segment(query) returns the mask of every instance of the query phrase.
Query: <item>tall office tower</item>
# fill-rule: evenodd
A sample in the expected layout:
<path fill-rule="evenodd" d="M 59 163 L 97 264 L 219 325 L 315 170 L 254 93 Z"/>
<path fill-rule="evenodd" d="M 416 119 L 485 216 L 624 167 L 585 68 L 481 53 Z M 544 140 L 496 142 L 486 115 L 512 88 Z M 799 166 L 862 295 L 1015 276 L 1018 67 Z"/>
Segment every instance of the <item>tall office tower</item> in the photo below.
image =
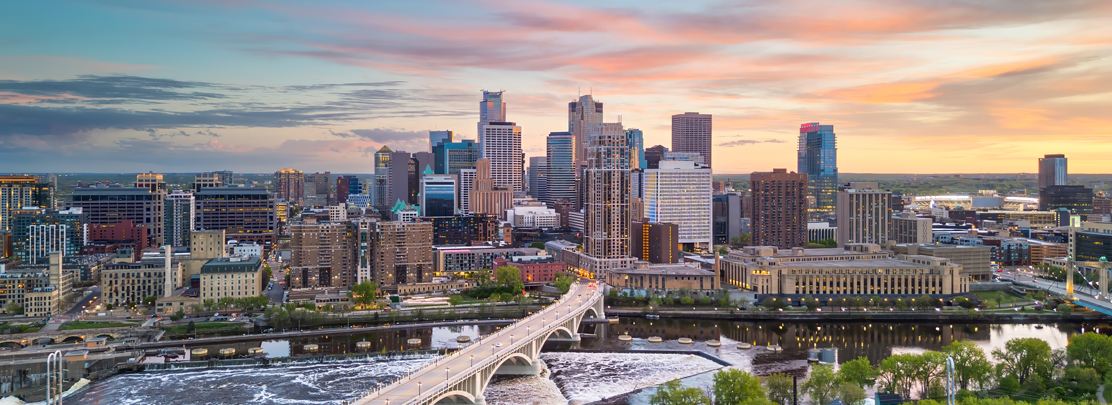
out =
<path fill-rule="evenodd" d="M 387 161 L 388 165 L 386 181 L 388 187 L 385 207 L 379 208 L 380 210 L 387 209 L 395 205 L 398 200 L 409 203 L 410 177 L 411 164 L 415 167 L 416 163 L 411 161 L 412 157 L 410 153 L 403 151 L 391 151 Z"/>
<path fill-rule="evenodd" d="M 806 174 L 809 182 L 809 194 L 814 201 L 815 205 L 809 216 L 812 221 L 829 221 L 835 218 L 836 212 L 836 199 L 838 180 L 836 137 L 832 125 L 821 125 L 816 122 L 802 124 L 799 133 L 798 170 L 800 174 Z"/>
<path fill-rule="evenodd" d="M 436 131 L 430 130 L 429 133 L 429 152 L 433 152 L 436 146 L 441 143 L 450 143 L 454 142 L 454 136 L 453 131 L 448 130 L 440 131 Z"/>
<path fill-rule="evenodd" d="M 421 179 L 420 208 L 423 216 L 428 217 L 434 217 L 453 216 L 458 213 L 458 205 L 456 185 L 456 177 L 449 175 L 436 175 L 430 171 Z"/>
<path fill-rule="evenodd" d="M 347 288 L 356 283 L 355 234 L 350 224 L 343 221 L 336 222 L 310 223 L 297 223 L 290 225 L 290 288 L 342 287 Z"/>
<path fill-rule="evenodd" d="M 457 191 L 460 213 L 471 213 L 471 203 L 470 205 L 472 191 L 474 190 L 474 183 L 477 172 L 476 169 L 461 169 L 458 176 L 459 180 L 459 186 Z"/>
<path fill-rule="evenodd" d="M 1067 159 L 1064 154 L 1048 154 L 1039 159 L 1039 167 L 1038 188 L 1041 189 L 1051 186 L 1068 184 Z"/>
<path fill-rule="evenodd" d="M 666 151 L 662 160 L 663 161 L 689 161 L 700 165 L 707 166 L 704 156 L 700 153 L 696 152 L 688 152 Z"/>
<path fill-rule="evenodd" d="M 457 142 L 451 142 L 441 143 L 433 148 L 433 153 L 435 161 L 433 168 L 436 174 L 458 175 L 461 169 L 474 169 L 475 163 L 480 158 L 480 153 L 479 144 L 472 140 L 464 140 Z"/>
<path fill-rule="evenodd" d="M 678 224 L 678 242 L 683 245 L 685 251 L 698 252 L 710 252 L 713 243 L 712 204 L 713 195 L 711 169 L 690 161 L 661 161 L 658 169 L 648 169 L 644 171 L 643 185 L 645 216 L 650 222 Z"/>
<path fill-rule="evenodd" d="M 546 159 L 548 180 L 545 198 L 540 200 L 552 207 L 557 200 L 566 200 L 572 203 L 572 206 L 576 206 L 577 196 L 577 174 L 578 164 L 575 158 L 575 143 L 576 139 L 571 132 L 553 132 L 548 135 L 546 143 L 547 154 Z"/>
<path fill-rule="evenodd" d="M 719 245 L 724 245 L 732 243 L 734 237 L 739 237 L 742 232 L 742 219 L 745 215 L 742 214 L 743 207 L 742 196 L 738 193 L 731 192 L 729 193 L 713 195 L 712 200 L 714 239 L 714 244 Z"/>
<path fill-rule="evenodd" d="M 496 215 L 501 218 L 505 217 L 505 211 L 513 206 L 513 188 L 497 185 L 492 176 L 491 162 L 487 159 L 482 157 L 477 163 L 473 185 L 469 201 L 469 213 Z"/>
<path fill-rule="evenodd" d="M 413 205 L 419 205 L 421 199 L 420 196 L 421 180 L 426 173 L 433 174 L 432 166 L 435 164 L 433 154 L 428 152 L 415 152 L 409 159 L 407 167 L 407 197 L 404 201 Z"/>
<path fill-rule="evenodd" d="M 664 159 L 665 153 L 669 152 L 669 149 L 661 145 L 657 145 L 652 147 L 645 149 L 646 169 L 654 169 L 659 168 L 659 162 Z"/>
<path fill-rule="evenodd" d="M 19 175 L 0 176 L 0 231 L 11 231 L 11 215 L 12 211 L 26 207 L 49 209 L 55 209 L 54 192 L 55 188 L 52 184 L 38 181 L 35 176 Z"/>
<path fill-rule="evenodd" d="M 193 191 L 199 191 L 203 188 L 208 187 L 225 187 L 224 178 L 221 173 L 211 172 L 209 173 L 197 173 L 194 180 Z"/>
<path fill-rule="evenodd" d="M 1067 209 L 1072 214 L 1089 214 L 1093 213 L 1094 205 L 1094 198 L 1093 189 L 1078 185 L 1050 185 L 1039 190 L 1039 209 L 1042 211 L 1051 211 L 1063 208 Z"/>
<path fill-rule="evenodd" d="M 284 200 L 291 204 L 299 206 L 303 205 L 304 191 L 304 184 L 305 180 L 303 172 L 290 168 L 286 168 L 275 172 L 275 178 L 274 182 L 277 198 Z"/>
<path fill-rule="evenodd" d="M 319 173 L 319 172 L 305 175 L 304 196 L 302 201 L 305 207 L 325 207 L 333 204 L 330 191 L 331 176 L 330 172 Z"/>
<path fill-rule="evenodd" d="M 704 164 L 713 169 L 712 154 L 712 115 L 695 112 L 672 115 L 672 152 L 696 152 L 703 156 Z"/>
<path fill-rule="evenodd" d="M 848 243 L 860 243 L 883 244 L 889 239 L 890 223 L 892 214 L 890 201 L 891 193 L 887 190 L 881 190 L 877 182 L 851 182 L 840 188 L 837 194 L 837 239 L 838 247 L 844 247 Z"/>
<path fill-rule="evenodd" d="M 646 160 L 643 136 L 643 132 L 638 129 L 632 128 L 626 130 L 627 142 L 630 146 L 631 165 L 631 169 L 646 169 L 648 164 Z"/>
<path fill-rule="evenodd" d="M 28 208 L 13 211 L 13 224 L 12 239 L 14 255 L 26 264 L 46 263 L 51 252 L 58 251 L 62 252 L 64 256 L 80 255 L 87 238 L 88 219 L 81 208 L 57 211 L 40 208 Z"/>
<path fill-rule="evenodd" d="M 189 246 L 190 234 L 194 229 L 195 221 L 195 199 L 192 191 L 174 190 L 164 197 L 164 233 L 163 240 L 165 244 L 176 247 L 183 246 Z"/>
<path fill-rule="evenodd" d="M 147 246 L 163 246 L 164 206 L 165 193 L 153 193 L 146 188 L 112 187 L 98 187 L 96 188 L 75 188 L 71 197 L 71 201 L 67 203 L 67 208 L 81 207 L 84 213 L 88 215 L 89 224 L 110 225 L 118 223 L 124 220 L 129 220 L 136 225 L 146 227 L 148 239 Z"/>
<path fill-rule="evenodd" d="M 478 134 L 480 142 L 482 144 L 483 126 L 491 122 L 503 122 L 507 121 L 506 110 L 506 105 L 503 98 L 503 91 L 493 92 L 484 91 L 482 90 L 483 98 L 480 104 L 480 118 L 478 124 Z"/>
<path fill-rule="evenodd" d="M 576 169 L 587 161 L 587 151 L 589 139 L 589 135 L 594 129 L 596 125 L 603 122 L 603 103 L 593 99 L 592 95 L 584 95 L 579 97 L 578 101 L 569 102 L 568 115 L 568 131 L 573 135 L 575 147 L 573 157 L 576 163 Z"/>
<path fill-rule="evenodd" d="M 334 203 L 338 205 L 347 201 L 347 197 L 352 194 L 362 194 L 362 185 L 356 175 L 342 175 L 337 177 L 336 182 L 336 189 L 335 193 L 336 197 Z"/>
<path fill-rule="evenodd" d="M 149 173 L 139 173 L 136 177 L 135 187 L 147 188 L 152 192 L 167 192 L 163 174 L 156 174 L 151 172 Z"/>
<path fill-rule="evenodd" d="M 491 173 L 496 185 L 508 187 L 515 191 L 522 191 L 522 178 L 524 162 L 524 156 L 521 145 L 521 128 L 512 122 L 490 122 L 480 126 L 481 132 L 479 141 L 481 157 L 490 161 Z"/>
<path fill-rule="evenodd" d="M 530 163 L 528 171 L 529 187 L 529 194 L 539 201 L 546 201 L 545 193 L 547 189 L 547 172 L 548 168 L 546 155 L 537 157 L 529 157 Z"/>
<path fill-rule="evenodd" d="M 276 241 L 277 225 L 277 198 L 264 187 L 213 187 L 204 189 L 194 194 L 196 207 L 195 218 L 195 230 L 224 230 L 227 238 L 242 242 L 253 241 L 267 249 L 271 248 Z"/>
<path fill-rule="evenodd" d="M 630 203 L 629 199 L 630 185 L 630 164 L 629 148 L 621 123 L 598 123 L 590 134 L 587 152 L 585 219 L 585 235 L 583 245 L 585 254 L 596 259 L 617 259 L 630 257 Z"/>
<path fill-rule="evenodd" d="M 390 162 L 393 152 L 390 148 L 384 146 L 374 153 L 374 174 L 371 183 L 369 193 L 371 197 L 373 206 L 380 209 L 391 206 L 393 202 L 388 199 L 391 194 L 391 190 L 389 181 L 390 175 Z"/>
<path fill-rule="evenodd" d="M 751 246 L 769 246 L 784 249 L 807 246 L 808 176 L 804 173 L 789 172 L 785 169 L 775 169 L 771 172 L 753 172 L 750 177 L 751 199 Z"/>

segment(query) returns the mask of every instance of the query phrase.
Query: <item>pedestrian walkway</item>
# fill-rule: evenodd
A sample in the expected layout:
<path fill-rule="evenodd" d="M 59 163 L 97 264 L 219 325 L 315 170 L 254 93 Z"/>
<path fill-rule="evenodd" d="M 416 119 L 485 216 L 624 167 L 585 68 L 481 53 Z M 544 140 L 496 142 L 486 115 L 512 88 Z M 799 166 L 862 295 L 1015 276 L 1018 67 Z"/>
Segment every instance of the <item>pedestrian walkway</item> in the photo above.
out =
<path fill-rule="evenodd" d="M 1108 405 L 1108 403 L 1104 395 L 1105 385 L 1101 385 L 1098 389 L 1096 393 L 1097 398 L 1100 404 L 1104 405 Z"/>

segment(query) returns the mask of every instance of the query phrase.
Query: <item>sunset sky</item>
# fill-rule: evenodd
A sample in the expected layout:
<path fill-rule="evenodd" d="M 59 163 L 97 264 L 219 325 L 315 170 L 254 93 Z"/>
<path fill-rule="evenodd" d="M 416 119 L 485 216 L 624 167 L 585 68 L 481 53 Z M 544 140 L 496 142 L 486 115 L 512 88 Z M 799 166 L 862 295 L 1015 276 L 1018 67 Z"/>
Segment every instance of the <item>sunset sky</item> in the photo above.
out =
<path fill-rule="evenodd" d="M 428 129 L 449 129 L 474 140 L 481 90 L 505 90 L 508 119 L 522 125 L 525 156 L 541 156 L 547 133 L 567 130 L 567 103 L 588 92 L 605 103 L 605 120 L 644 130 L 646 146 L 670 144 L 670 115 L 690 111 L 714 114 L 714 173 L 743 173 L 780 167 L 794 169 L 798 127 L 808 121 L 836 126 L 841 173 L 1037 172 L 1037 158 L 1048 153 L 1066 153 L 1072 173 L 1112 173 L 1112 0 L 701 1 L 422 1 L 264 2 L 248 0 L 9 1 L 0 3 L 0 172 L 188 172 L 230 169 L 239 172 L 270 172 L 287 166 L 306 171 L 372 173 L 371 153 L 383 145 L 412 152 L 428 150 Z"/>

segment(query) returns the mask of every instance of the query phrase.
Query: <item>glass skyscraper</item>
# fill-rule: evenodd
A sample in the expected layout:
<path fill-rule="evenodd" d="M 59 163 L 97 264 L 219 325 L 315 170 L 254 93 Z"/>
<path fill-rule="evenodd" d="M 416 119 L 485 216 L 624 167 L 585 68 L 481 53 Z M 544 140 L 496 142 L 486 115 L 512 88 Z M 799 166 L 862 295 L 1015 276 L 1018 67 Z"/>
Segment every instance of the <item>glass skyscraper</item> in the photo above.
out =
<path fill-rule="evenodd" d="M 636 128 L 626 129 L 627 144 L 628 143 L 631 149 L 630 158 L 631 169 L 647 169 L 648 164 L 646 158 L 642 131 Z"/>
<path fill-rule="evenodd" d="M 810 210 L 810 217 L 812 221 L 828 221 L 834 218 L 836 214 L 838 177 L 836 138 L 832 125 L 824 125 L 814 122 L 801 125 L 799 135 L 798 164 L 798 172 L 808 175 L 809 196 L 813 203 Z"/>
<path fill-rule="evenodd" d="M 445 142 L 437 144 L 433 149 L 433 153 L 435 158 L 434 170 L 436 174 L 441 174 L 458 175 L 461 169 L 474 169 L 476 161 L 480 158 L 479 144 L 472 140 L 463 139 L 458 142 Z"/>
<path fill-rule="evenodd" d="M 546 161 L 548 168 L 547 173 L 548 177 L 547 188 L 543 201 L 551 206 L 557 201 L 565 199 L 575 204 L 577 196 L 576 174 L 577 164 L 575 157 L 576 140 L 572 132 L 551 132 L 547 138 L 547 154 Z"/>
<path fill-rule="evenodd" d="M 483 98 L 480 104 L 480 118 L 478 124 L 478 134 L 481 140 L 483 125 L 492 122 L 502 122 L 507 121 L 506 114 L 506 106 L 503 97 L 503 91 L 493 92 L 484 91 L 482 90 Z"/>
<path fill-rule="evenodd" d="M 441 143 L 449 143 L 454 141 L 454 136 L 453 131 L 447 130 L 441 131 L 429 130 L 430 148 L 429 152 L 433 151 L 436 146 Z"/>
<path fill-rule="evenodd" d="M 454 216 L 457 212 L 456 178 L 448 175 L 435 175 L 427 172 L 421 180 L 421 202 L 420 206 L 423 216 L 428 217 Z"/>

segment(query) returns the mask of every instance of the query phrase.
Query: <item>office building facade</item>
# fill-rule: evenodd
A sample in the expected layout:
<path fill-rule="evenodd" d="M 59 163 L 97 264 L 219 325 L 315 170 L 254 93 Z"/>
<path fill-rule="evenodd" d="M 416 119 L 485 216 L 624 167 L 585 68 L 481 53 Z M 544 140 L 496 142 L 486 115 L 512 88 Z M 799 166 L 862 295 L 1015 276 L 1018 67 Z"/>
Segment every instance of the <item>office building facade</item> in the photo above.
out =
<path fill-rule="evenodd" d="M 162 174 L 158 174 L 151 172 L 153 173 L 139 173 L 136 177 L 135 187 L 140 188 L 148 188 L 152 193 L 159 192 L 167 192 L 166 183 Z"/>
<path fill-rule="evenodd" d="M 645 169 L 642 185 L 644 197 L 644 217 L 651 222 L 676 224 L 679 229 L 678 240 L 685 250 L 695 252 L 709 252 L 712 246 L 714 233 L 712 224 L 713 202 L 711 168 L 688 161 L 661 161 L 658 169 Z"/>
<path fill-rule="evenodd" d="M 497 242 L 499 238 L 499 230 L 500 222 L 498 216 L 482 214 L 470 214 L 453 216 L 433 217 L 424 219 L 432 224 L 433 244 L 437 246 L 447 246 L 451 245 L 464 246 L 478 245 Z"/>
<path fill-rule="evenodd" d="M 503 98 L 504 91 L 493 92 L 484 90 L 482 93 L 482 100 L 480 103 L 480 114 L 478 125 L 478 133 L 481 139 L 483 131 L 482 126 L 491 122 L 503 122 L 508 120 L 506 114 L 506 105 Z"/>
<path fill-rule="evenodd" d="M 51 252 L 62 252 L 64 256 L 80 255 L 88 233 L 88 220 L 81 208 L 73 208 L 68 210 L 56 211 L 37 208 L 13 210 L 12 247 L 14 255 L 27 264 L 48 263 Z"/>
<path fill-rule="evenodd" d="M 573 155 L 574 167 L 578 170 L 581 165 L 585 164 L 590 134 L 594 129 L 596 125 L 603 122 L 603 103 L 593 99 L 592 95 L 582 95 L 575 101 L 569 102 L 568 115 L 568 132 L 572 135 L 574 144 Z"/>
<path fill-rule="evenodd" d="M 542 202 L 546 200 L 547 181 L 548 179 L 547 173 L 548 167 L 546 156 L 529 157 L 528 177 L 529 195 Z"/>
<path fill-rule="evenodd" d="M 703 158 L 704 164 L 713 169 L 712 154 L 712 115 L 695 112 L 687 112 L 683 114 L 672 115 L 672 141 L 671 152 L 692 152 L 699 153 Z"/>
<path fill-rule="evenodd" d="M 647 222 L 636 219 L 632 224 L 631 236 L 632 254 L 635 258 L 653 263 L 678 263 L 680 259 L 679 225 L 669 223 Z"/>
<path fill-rule="evenodd" d="M 663 160 L 666 153 L 670 150 L 662 145 L 657 145 L 646 149 L 645 148 L 646 169 L 652 169 L 659 168 L 659 162 Z"/>
<path fill-rule="evenodd" d="M 743 208 L 741 195 L 737 193 L 726 193 L 724 194 L 715 194 L 712 198 L 713 243 L 716 245 L 725 245 L 731 243 L 734 237 L 740 237 L 742 230 L 741 220 L 745 216 L 741 213 Z"/>
<path fill-rule="evenodd" d="M 914 212 L 908 211 L 904 211 L 893 215 L 891 221 L 891 231 L 889 235 L 889 239 L 901 244 L 910 243 L 918 244 L 925 243 L 929 243 L 933 240 L 932 225 L 932 219 L 928 217 L 919 218 Z"/>
<path fill-rule="evenodd" d="M 433 153 L 435 161 L 434 170 L 436 174 L 458 175 L 461 170 L 468 169 L 474 169 L 476 161 L 480 158 L 480 154 L 479 144 L 472 140 L 463 139 L 457 142 L 448 142 L 440 143 L 433 147 Z"/>
<path fill-rule="evenodd" d="M 147 244 L 151 246 L 159 246 L 163 245 L 164 207 L 165 193 L 153 192 L 146 188 L 108 187 L 97 187 L 93 188 L 75 188 L 67 208 L 81 207 L 87 216 L 90 224 L 109 225 L 128 220 L 137 225 L 147 228 Z"/>
<path fill-rule="evenodd" d="M 1064 208 L 1068 210 L 1072 214 L 1089 214 L 1093 212 L 1093 204 L 1094 198 L 1092 189 L 1079 185 L 1050 185 L 1040 189 L 1039 194 L 1039 207 L 1040 211 L 1052 211 Z"/>
<path fill-rule="evenodd" d="M 454 216 L 458 213 L 457 188 L 456 177 L 448 175 L 438 175 L 426 173 L 421 180 L 420 207 L 423 216 L 432 217 Z"/>
<path fill-rule="evenodd" d="M 506 186 L 497 185 L 491 174 L 491 163 L 488 159 L 482 158 L 477 163 L 474 181 L 469 201 L 469 212 L 477 214 L 488 214 L 502 217 L 507 209 L 512 207 L 513 195 L 513 189 Z"/>
<path fill-rule="evenodd" d="M 388 207 L 394 203 L 389 200 L 391 191 L 389 182 L 390 174 L 390 162 L 393 155 L 391 150 L 386 146 L 384 146 L 374 153 L 374 173 L 372 177 L 369 193 L 371 197 L 373 206 L 380 208 Z"/>
<path fill-rule="evenodd" d="M 440 144 L 445 143 L 450 143 L 454 142 L 454 135 L 453 131 L 449 130 L 429 130 L 429 152 L 434 152 L 435 147 Z"/>
<path fill-rule="evenodd" d="M 750 175 L 751 198 L 752 204 L 750 216 L 751 222 L 751 246 L 770 246 L 782 249 L 807 246 L 808 176 L 802 173 L 788 172 L 784 169 L 775 169 L 771 172 L 755 172 Z"/>
<path fill-rule="evenodd" d="M 890 194 L 889 190 L 880 190 L 877 182 L 852 182 L 840 187 L 837 196 L 837 241 L 839 247 L 843 247 L 848 243 L 866 243 L 883 245 L 889 238 L 891 215 Z"/>
<path fill-rule="evenodd" d="M 275 195 L 260 187 L 215 187 L 202 190 L 195 194 L 196 208 L 196 218 L 195 225 L 197 230 L 224 230 L 226 238 L 241 241 L 253 241 L 269 249 L 275 245 L 277 234 L 277 200 Z"/>
<path fill-rule="evenodd" d="M 1039 159 L 1039 167 L 1038 188 L 1041 189 L 1052 186 L 1063 186 L 1068 184 L 1068 161 L 1064 154 L 1048 154 Z"/>
<path fill-rule="evenodd" d="M 46 209 L 55 209 L 54 188 L 52 184 L 39 181 L 35 176 L 12 175 L 10 176 L 0 176 L 0 231 L 11 231 L 12 212 L 27 207 Z"/>
<path fill-rule="evenodd" d="M 176 247 L 189 245 L 190 234 L 194 229 L 196 216 L 195 211 L 195 199 L 192 191 L 174 190 L 165 196 L 164 203 L 164 234 L 163 239 L 164 243 Z"/>
<path fill-rule="evenodd" d="M 486 159 L 490 162 L 492 179 L 495 181 L 495 185 L 507 187 L 514 191 L 523 191 L 523 183 L 524 157 L 521 147 L 521 128 L 512 122 L 490 122 L 480 126 L 482 131 L 479 141 L 482 158 Z"/>
<path fill-rule="evenodd" d="M 798 157 L 798 172 L 807 175 L 810 196 L 814 201 L 814 205 L 810 211 L 810 219 L 826 221 L 835 218 L 837 206 L 836 196 L 838 184 L 837 152 L 836 137 L 832 125 L 821 125 L 816 122 L 801 125 L 799 134 Z"/>
<path fill-rule="evenodd" d="M 577 199 L 577 176 L 578 164 L 575 158 L 576 138 L 571 132 L 553 132 L 548 135 L 546 142 L 546 148 L 547 152 L 546 159 L 548 180 L 545 198 L 541 200 L 547 204 L 551 205 L 560 200 L 569 200 L 574 206 Z"/>
<path fill-rule="evenodd" d="M 301 206 L 304 198 L 304 185 L 305 181 L 304 172 L 290 168 L 286 168 L 275 172 L 275 178 L 274 182 L 276 195 L 278 199 L 284 200 L 291 204 Z M 194 191 L 200 191 L 199 189 Z"/>
<path fill-rule="evenodd" d="M 647 168 L 647 160 L 645 155 L 645 151 L 643 133 L 640 129 L 631 128 L 626 130 L 627 140 L 630 146 L 630 155 L 631 169 L 636 170 L 643 170 Z"/>

